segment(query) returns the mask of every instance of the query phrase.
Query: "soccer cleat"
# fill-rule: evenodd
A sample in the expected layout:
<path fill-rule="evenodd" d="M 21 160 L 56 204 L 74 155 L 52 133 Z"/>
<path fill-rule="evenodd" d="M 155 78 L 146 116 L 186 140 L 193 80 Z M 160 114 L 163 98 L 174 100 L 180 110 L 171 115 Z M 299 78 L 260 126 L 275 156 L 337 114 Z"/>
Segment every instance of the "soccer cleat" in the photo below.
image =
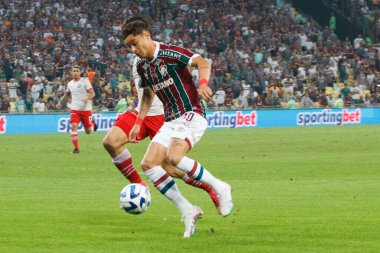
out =
<path fill-rule="evenodd" d="M 219 200 L 216 193 L 214 189 L 211 189 L 208 193 L 216 208 L 219 214 L 220 212 L 219 208 L 220 206 Z"/>
<path fill-rule="evenodd" d="M 96 132 L 98 128 L 98 126 L 94 120 L 92 121 L 93 127 L 93 131 Z"/>
<path fill-rule="evenodd" d="M 231 186 L 228 184 L 224 182 L 222 182 L 223 186 L 220 192 L 217 194 L 220 204 L 219 210 L 221 215 L 224 217 L 225 217 L 231 214 L 233 207 L 232 197 L 231 192 Z"/>
<path fill-rule="evenodd" d="M 183 235 L 183 238 L 189 238 L 193 236 L 196 230 L 196 226 L 198 221 L 201 217 L 203 214 L 203 212 L 200 207 L 196 206 L 193 206 L 193 210 L 187 214 L 182 216 L 182 221 L 184 222 L 185 226 L 185 231 Z"/>
<path fill-rule="evenodd" d="M 70 153 L 75 154 L 79 154 L 80 153 L 79 149 L 75 149 Z"/>

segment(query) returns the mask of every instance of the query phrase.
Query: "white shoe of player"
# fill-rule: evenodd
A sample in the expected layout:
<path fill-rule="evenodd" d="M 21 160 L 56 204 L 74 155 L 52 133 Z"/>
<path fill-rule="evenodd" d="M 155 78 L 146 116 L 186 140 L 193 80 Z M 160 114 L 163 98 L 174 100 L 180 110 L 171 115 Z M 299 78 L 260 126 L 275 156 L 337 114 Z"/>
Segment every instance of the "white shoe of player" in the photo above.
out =
<path fill-rule="evenodd" d="M 184 222 L 185 226 L 185 231 L 183 237 L 184 238 L 188 238 L 192 237 L 195 232 L 196 228 L 197 222 L 201 217 L 203 214 L 203 212 L 200 207 L 196 206 L 193 206 L 193 210 L 187 214 L 182 216 L 182 221 Z"/>
<path fill-rule="evenodd" d="M 231 192 L 231 187 L 228 183 L 222 182 L 223 186 L 219 192 L 217 192 L 217 194 L 220 204 L 219 208 L 220 212 L 221 215 L 225 217 L 231 214 L 233 207 L 232 197 Z"/>

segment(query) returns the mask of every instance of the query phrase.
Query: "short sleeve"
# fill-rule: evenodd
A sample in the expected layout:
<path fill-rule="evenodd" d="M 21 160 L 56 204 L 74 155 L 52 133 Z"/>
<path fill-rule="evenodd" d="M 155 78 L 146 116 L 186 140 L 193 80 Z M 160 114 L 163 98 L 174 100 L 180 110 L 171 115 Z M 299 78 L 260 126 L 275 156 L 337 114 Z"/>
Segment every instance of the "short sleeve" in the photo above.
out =
<path fill-rule="evenodd" d="M 88 90 L 92 88 L 93 88 L 88 78 L 83 79 L 85 80 L 84 83 L 85 81 L 86 90 Z"/>
<path fill-rule="evenodd" d="M 200 55 L 193 52 L 188 49 L 182 47 L 176 46 L 171 46 L 167 49 L 165 50 L 169 51 L 168 55 L 172 55 L 170 53 L 178 54 L 180 56 L 176 59 L 180 62 L 185 64 L 189 66 L 191 66 L 192 60 L 194 58 Z"/>

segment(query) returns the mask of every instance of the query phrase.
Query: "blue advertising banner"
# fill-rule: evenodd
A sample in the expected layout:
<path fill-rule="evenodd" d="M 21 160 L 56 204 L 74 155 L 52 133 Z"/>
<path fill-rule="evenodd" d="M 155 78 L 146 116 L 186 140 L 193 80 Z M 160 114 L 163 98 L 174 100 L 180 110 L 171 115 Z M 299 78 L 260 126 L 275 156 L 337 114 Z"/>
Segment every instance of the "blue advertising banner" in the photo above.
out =
<path fill-rule="evenodd" d="M 208 124 L 210 129 L 223 128 L 241 128 L 264 127 L 312 126 L 335 125 L 355 125 L 380 124 L 380 108 L 354 108 L 332 109 L 319 109 L 278 110 L 238 111 L 229 110 L 227 111 L 211 111 L 207 112 L 207 116 Z M 33 114 L 27 115 L 5 114 L 0 116 L 0 134 L 27 134 L 50 133 L 67 133 L 70 129 L 70 114 Z M 99 113 L 92 116 L 99 126 L 98 131 L 108 131 L 116 121 L 117 113 Z M 79 131 L 83 131 L 83 128 L 80 124 Z"/>

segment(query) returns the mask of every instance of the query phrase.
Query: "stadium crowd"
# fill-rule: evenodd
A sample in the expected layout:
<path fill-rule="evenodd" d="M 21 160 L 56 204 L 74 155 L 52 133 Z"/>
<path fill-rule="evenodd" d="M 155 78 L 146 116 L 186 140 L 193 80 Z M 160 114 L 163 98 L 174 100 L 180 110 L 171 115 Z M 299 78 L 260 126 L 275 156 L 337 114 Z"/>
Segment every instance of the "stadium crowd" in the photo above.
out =
<path fill-rule="evenodd" d="M 352 23 L 357 26 L 362 30 L 364 36 L 367 40 L 367 42 L 373 42 L 377 43 L 380 42 L 380 0 L 324 0 L 332 9 L 344 17 Z"/>
<path fill-rule="evenodd" d="M 380 103 L 380 57 L 377 48 L 369 43 L 360 35 L 354 40 L 339 40 L 333 28 L 321 27 L 309 17 L 298 12 L 285 0 L 261 0 L 239 1 L 220 0 L 206 1 L 196 0 L 138 1 L 115 1 L 111 2 L 99 0 L 85 1 L 73 0 L 57 1 L 53 0 L 33 1 L 10 0 L 0 2 L 0 80 L 1 112 L 19 113 L 56 111 L 55 106 L 65 92 L 65 85 L 70 79 L 70 69 L 73 64 L 78 64 L 82 67 L 83 75 L 88 77 L 92 84 L 96 95 L 93 102 L 97 111 L 122 111 L 135 108 L 137 96 L 131 76 L 132 57 L 120 40 L 120 26 L 125 18 L 133 14 L 143 15 L 153 20 L 152 35 L 155 40 L 187 47 L 206 58 L 212 63 L 213 72 L 209 83 L 215 94 L 208 106 L 212 109 L 242 109 L 274 107 L 280 108 L 374 106 Z M 197 83 L 197 71 L 193 70 L 193 77 Z"/>

